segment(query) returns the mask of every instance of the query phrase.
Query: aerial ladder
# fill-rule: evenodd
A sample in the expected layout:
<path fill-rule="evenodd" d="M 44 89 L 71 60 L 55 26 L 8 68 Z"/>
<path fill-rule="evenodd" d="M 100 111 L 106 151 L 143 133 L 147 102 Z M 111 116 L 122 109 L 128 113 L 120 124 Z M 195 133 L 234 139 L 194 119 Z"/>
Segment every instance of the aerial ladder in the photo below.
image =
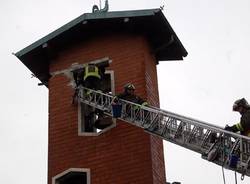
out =
<path fill-rule="evenodd" d="M 200 154 L 202 158 L 221 166 L 224 168 L 232 170 L 242 174 L 242 179 L 245 175 L 250 177 L 250 138 L 232 132 L 226 131 L 221 127 L 198 120 L 164 110 L 159 108 L 148 106 L 144 106 L 120 99 L 119 104 L 121 107 L 121 115 L 117 118 L 133 125 L 141 128 L 148 133 L 159 137 L 165 140 L 186 148 Z M 114 117 L 112 111 L 114 104 L 113 102 L 114 98 L 113 95 L 85 88 L 80 86 L 78 89 L 78 95 L 77 95 L 79 102 L 83 103 L 94 108 L 103 111 L 106 115 Z"/>

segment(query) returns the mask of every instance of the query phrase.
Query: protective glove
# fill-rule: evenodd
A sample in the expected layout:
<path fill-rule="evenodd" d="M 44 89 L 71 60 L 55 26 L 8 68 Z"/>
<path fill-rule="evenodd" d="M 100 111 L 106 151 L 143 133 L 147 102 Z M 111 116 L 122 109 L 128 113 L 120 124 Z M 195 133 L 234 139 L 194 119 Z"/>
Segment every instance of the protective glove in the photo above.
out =
<path fill-rule="evenodd" d="M 233 132 L 233 128 L 231 126 L 227 125 L 226 125 L 224 129 L 224 130 Z"/>
<path fill-rule="evenodd" d="M 114 105 L 118 103 L 119 101 L 119 99 L 116 95 L 112 100 L 112 105 Z"/>

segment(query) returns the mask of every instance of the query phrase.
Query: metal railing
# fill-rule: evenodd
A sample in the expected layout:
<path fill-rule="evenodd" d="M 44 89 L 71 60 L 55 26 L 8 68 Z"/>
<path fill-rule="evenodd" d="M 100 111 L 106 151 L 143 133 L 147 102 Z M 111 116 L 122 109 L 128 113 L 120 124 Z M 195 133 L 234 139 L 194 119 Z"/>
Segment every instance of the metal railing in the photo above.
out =
<path fill-rule="evenodd" d="M 202 155 L 202 158 L 210 161 L 223 167 L 240 173 L 244 175 L 250 176 L 250 170 L 249 166 L 250 158 L 250 138 L 239 134 L 226 131 L 221 127 L 198 120 L 173 113 L 159 108 L 147 106 L 142 106 L 125 100 L 119 99 L 118 104 L 122 106 L 121 115 L 117 118 L 144 129 L 148 133 L 158 136 L 165 140 L 181 146 L 198 153 Z M 101 110 L 108 115 L 113 116 L 112 109 L 114 96 L 82 87 L 78 88 L 78 100 L 83 103 Z"/>

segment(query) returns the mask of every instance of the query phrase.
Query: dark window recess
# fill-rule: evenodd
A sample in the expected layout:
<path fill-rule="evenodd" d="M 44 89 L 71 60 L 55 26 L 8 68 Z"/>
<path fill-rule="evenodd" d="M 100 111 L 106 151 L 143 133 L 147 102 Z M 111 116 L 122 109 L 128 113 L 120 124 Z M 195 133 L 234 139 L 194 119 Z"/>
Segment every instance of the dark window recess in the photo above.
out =
<path fill-rule="evenodd" d="M 112 93 L 111 90 L 111 76 L 108 72 L 107 74 L 105 74 L 101 83 L 103 84 L 101 84 L 102 86 L 102 91 L 105 93 Z"/>
<path fill-rule="evenodd" d="M 57 179 L 56 180 L 56 184 L 87 184 L 87 173 L 83 172 L 70 172 L 61 177 Z"/>

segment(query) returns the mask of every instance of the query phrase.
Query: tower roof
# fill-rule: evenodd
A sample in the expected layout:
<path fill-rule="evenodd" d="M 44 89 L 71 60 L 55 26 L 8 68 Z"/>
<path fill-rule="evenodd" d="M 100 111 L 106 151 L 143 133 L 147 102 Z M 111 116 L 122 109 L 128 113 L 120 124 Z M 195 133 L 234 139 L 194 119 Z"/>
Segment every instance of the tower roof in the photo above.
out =
<path fill-rule="evenodd" d="M 78 41 L 80 37 L 82 42 L 83 41 L 104 32 L 128 32 L 142 34 L 147 38 L 157 61 L 176 60 L 182 60 L 187 54 L 187 52 L 160 9 L 150 9 L 146 10 L 119 11 L 109 12 L 87 13 L 80 16 L 44 37 L 14 54 L 16 55 L 22 62 L 27 67 L 43 82 L 48 80 L 49 74 L 49 57 L 66 44 L 68 45 Z"/>

